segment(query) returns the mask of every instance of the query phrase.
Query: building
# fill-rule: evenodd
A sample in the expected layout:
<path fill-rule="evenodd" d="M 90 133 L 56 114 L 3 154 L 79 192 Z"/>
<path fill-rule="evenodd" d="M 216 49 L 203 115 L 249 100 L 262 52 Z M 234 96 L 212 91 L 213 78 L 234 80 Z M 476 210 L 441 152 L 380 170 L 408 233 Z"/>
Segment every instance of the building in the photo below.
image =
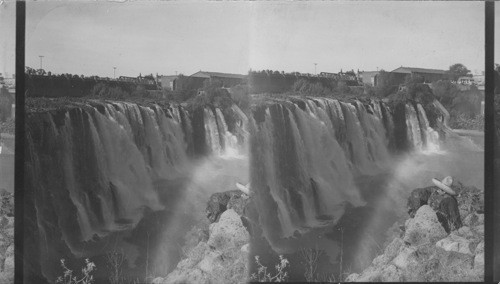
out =
<path fill-rule="evenodd" d="M 474 85 L 475 83 L 475 81 L 473 77 L 460 77 L 459 79 L 458 77 L 457 83 L 463 85 Z"/>
<path fill-rule="evenodd" d="M 160 75 L 162 76 L 157 76 L 157 81 L 161 88 L 161 89 L 173 91 L 177 89 L 178 85 L 179 77 L 179 75 Z"/>
<path fill-rule="evenodd" d="M 202 87 L 204 82 L 208 80 L 213 81 L 215 80 L 222 81 L 223 87 L 231 87 L 239 84 L 243 84 L 248 76 L 246 75 L 226 73 L 214 72 L 204 71 L 200 71 L 191 75 L 190 78 L 194 81 L 196 86 Z"/>
<path fill-rule="evenodd" d="M 358 73 L 358 76 L 362 84 L 368 84 L 366 85 L 376 86 L 377 81 L 376 83 L 377 75 L 381 72 L 377 71 L 363 71 Z"/>
<path fill-rule="evenodd" d="M 478 75 L 473 75 L 474 82 L 479 90 L 484 92 L 485 88 L 485 76 L 483 71 L 482 74 Z"/>
<path fill-rule="evenodd" d="M 421 68 L 409 67 L 404 67 L 402 66 L 390 72 L 394 75 L 394 77 L 398 84 L 404 83 L 405 79 L 408 75 L 418 75 L 424 77 L 424 83 L 431 83 L 440 80 L 444 78 L 446 74 L 446 70 L 432 69 Z"/>

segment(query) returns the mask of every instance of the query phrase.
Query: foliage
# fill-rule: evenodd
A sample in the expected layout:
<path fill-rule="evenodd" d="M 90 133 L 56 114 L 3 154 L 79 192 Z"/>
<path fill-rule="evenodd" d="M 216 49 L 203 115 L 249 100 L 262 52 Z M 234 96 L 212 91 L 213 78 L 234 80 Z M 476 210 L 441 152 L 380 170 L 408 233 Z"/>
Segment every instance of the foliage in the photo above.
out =
<path fill-rule="evenodd" d="M 419 103 L 425 108 L 432 103 L 435 98 L 430 88 L 427 84 L 419 83 L 415 83 L 414 81 L 410 81 L 407 85 L 404 85 L 404 88 L 396 93 L 389 96 L 389 104 L 393 106 L 400 104 L 404 104 L 408 102 Z"/>
<path fill-rule="evenodd" d="M 249 109 L 250 107 L 251 102 L 248 85 L 238 85 L 231 87 L 229 92 L 230 92 L 231 97 L 234 102 L 240 109 L 244 111 Z"/>
<path fill-rule="evenodd" d="M 13 98 L 9 93 L 6 87 L 4 86 L 3 85 L 1 89 L 0 87 L 0 122 L 4 122 L 11 116 L 12 108 L 12 103 L 14 103 L 14 99 Z"/>
<path fill-rule="evenodd" d="M 15 119 L 8 119 L 4 122 L 0 122 L 0 133 L 4 133 L 15 134 Z"/>
<path fill-rule="evenodd" d="M 125 282 L 125 278 L 123 276 L 122 266 L 125 259 L 125 255 L 122 251 L 118 252 L 119 251 L 113 251 L 111 252 L 110 252 L 106 255 L 108 267 L 110 271 L 110 275 L 109 278 L 108 278 L 111 284 L 117 284 Z"/>
<path fill-rule="evenodd" d="M 299 252 L 302 259 L 303 259 L 306 270 L 304 275 L 306 279 L 307 282 L 315 282 L 315 281 L 318 277 L 316 274 L 317 267 L 319 258 L 323 252 L 321 250 L 310 248 L 301 248 Z"/>
<path fill-rule="evenodd" d="M 456 129 L 464 129 L 473 130 L 484 131 L 484 115 L 477 115 L 473 117 L 467 116 L 466 114 L 460 113 L 460 114 L 452 116 L 449 123 L 451 128 Z"/>
<path fill-rule="evenodd" d="M 303 78 L 298 80 L 293 84 L 292 88 L 292 92 L 295 92 L 301 94 L 299 95 L 320 96 L 326 96 L 331 95 L 332 91 L 331 89 L 323 85 L 322 83 L 318 82 L 312 82 Z"/>
<path fill-rule="evenodd" d="M 449 71 L 448 69 L 447 74 L 450 80 L 455 81 L 456 81 L 461 77 L 466 77 L 464 76 L 471 77 L 473 76 L 470 74 L 470 70 L 467 69 L 464 65 L 460 63 L 457 63 L 449 67 Z"/>
<path fill-rule="evenodd" d="M 95 85 L 90 92 L 91 96 L 102 98 L 115 99 L 124 99 L 128 97 L 129 95 L 128 93 L 124 91 L 121 87 L 115 86 L 116 87 L 111 87 L 107 84 L 100 82 Z"/>
<path fill-rule="evenodd" d="M 222 82 L 215 80 L 211 82 L 206 83 L 203 89 L 193 98 L 188 101 L 188 107 L 193 110 L 207 106 L 218 108 L 222 110 L 232 106 L 233 102 L 231 96 L 227 89 L 220 87 L 222 86 Z"/>
<path fill-rule="evenodd" d="M 449 80 L 439 80 L 439 81 L 432 83 L 433 92 L 437 98 L 443 106 L 450 106 L 453 100 L 453 99 L 460 91 L 456 84 L 454 84 Z"/>
<path fill-rule="evenodd" d="M 264 282 L 285 282 L 289 274 L 284 270 L 289 264 L 288 260 L 281 255 L 279 257 L 280 262 L 275 266 L 276 272 L 274 276 L 267 272 L 267 267 L 263 266 L 259 260 L 259 256 L 255 256 L 255 260 L 258 267 L 258 274 L 253 273 L 250 278 L 251 281 Z"/>
<path fill-rule="evenodd" d="M 94 283 L 94 279 L 92 273 L 95 268 L 95 264 L 94 263 L 89 261 L 89 259 L 85 259 L 85 261 L 86 265 L 82 268 L 82 275 L 80 276 L 73 276 L 73 271 L 68 268 L 65 263 L 65 259 L 61 259 L 61 267 L 62 267 L 64 271 L 64 275 L 57 278 L 56 283 L 71 284 L 87 284 Z"/>

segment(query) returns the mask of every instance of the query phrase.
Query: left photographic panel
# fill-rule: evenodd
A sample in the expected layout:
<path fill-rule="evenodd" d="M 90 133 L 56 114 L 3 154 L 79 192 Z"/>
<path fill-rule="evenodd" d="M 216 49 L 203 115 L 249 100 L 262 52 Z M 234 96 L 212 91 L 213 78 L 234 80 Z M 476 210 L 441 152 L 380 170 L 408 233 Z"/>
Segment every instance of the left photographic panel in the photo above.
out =
<path fill-rule="evenodd" d="M 15 129 L 15 99 L 16 95 L 15 76 L 15 42 L 16 4 L 14 1 L 0 2 L 0 114 L 0 283 L 14 283 L 14 175 Z"/>
<path fill-rule="evenodd" d="M 26 5 L 26 14 L 24 166 L 24 246 L 23 275 L 25 283 L 232 283 L 245 280 L 249 236 L 241 214 L 249 199 L 248 154 L 249 126 L 248 101 L 234 100 L 235 90 L 242 89 L 247 63 L 244 57 L 240 61 L 223 60 L 213 55 L 238 57 L 245 43 L 248 20 L 240 20 L 246 13 L 245 4 L 236 5 L 206 2 L 190 3 L 151 1 L 132 1 L 121 3 L 106 1 L 44 1 L 40 2 L 28 1 Z M 210 46 L 212 41 L 222 42 L 228 38 L 236 39 L 232 45 Z M 231 13 L 233 25 L 228 25 L 226 15 Z M 148 16 L 133 21 L 137 14 Z"/>

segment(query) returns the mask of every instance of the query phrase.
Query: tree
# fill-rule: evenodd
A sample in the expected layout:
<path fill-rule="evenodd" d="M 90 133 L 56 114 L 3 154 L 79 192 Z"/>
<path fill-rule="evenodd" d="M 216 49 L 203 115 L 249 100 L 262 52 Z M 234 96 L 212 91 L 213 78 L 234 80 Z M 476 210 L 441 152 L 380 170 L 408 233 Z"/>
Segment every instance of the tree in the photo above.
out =
<path fill-rule="evenodd" d="M 439 80 L 439 81 L 432 83 L 433 92 L 443 106 L 448 107 L 450 107 L 454 98 L 455 98 L 460 91 L 457 86 L 450 81 L 448 80 Z"/>
<path fill-rule="evenodd" d="M 472 74 L 470 74 L 470 70 L 466 68 L 463 64 L 459 63 L 457 63 L 449 67 L 448 74 L 449 79 L 453 81 L 457 81 L 460 77 L 472 77 Z"/>

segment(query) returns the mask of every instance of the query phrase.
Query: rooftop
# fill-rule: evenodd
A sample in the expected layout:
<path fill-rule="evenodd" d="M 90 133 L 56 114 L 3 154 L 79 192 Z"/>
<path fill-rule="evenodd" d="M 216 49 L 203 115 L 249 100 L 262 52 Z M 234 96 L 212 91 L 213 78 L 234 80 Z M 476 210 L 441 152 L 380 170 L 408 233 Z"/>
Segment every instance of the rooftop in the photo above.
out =
<path fill-rule="evenodd" d="M 246 75 L 236 74 L 226 73 L 216 72 L 204 71 L 200 71 L 191 75 L 191 77 L 204 78 L 216 77 L 229 78 L 233 78 L 242 79 L 246 77 Z"/>
<path fill-rule="evenodd" d="M 417 73 L 426 73 L 441 74 L 445 74 L 446 72 L 445 70 L 433 69 L 422 68 L 408 67 L 404 67 L 402 66 L 390 72 L 395 73 L 402 73 L 406 74 Z"/>

